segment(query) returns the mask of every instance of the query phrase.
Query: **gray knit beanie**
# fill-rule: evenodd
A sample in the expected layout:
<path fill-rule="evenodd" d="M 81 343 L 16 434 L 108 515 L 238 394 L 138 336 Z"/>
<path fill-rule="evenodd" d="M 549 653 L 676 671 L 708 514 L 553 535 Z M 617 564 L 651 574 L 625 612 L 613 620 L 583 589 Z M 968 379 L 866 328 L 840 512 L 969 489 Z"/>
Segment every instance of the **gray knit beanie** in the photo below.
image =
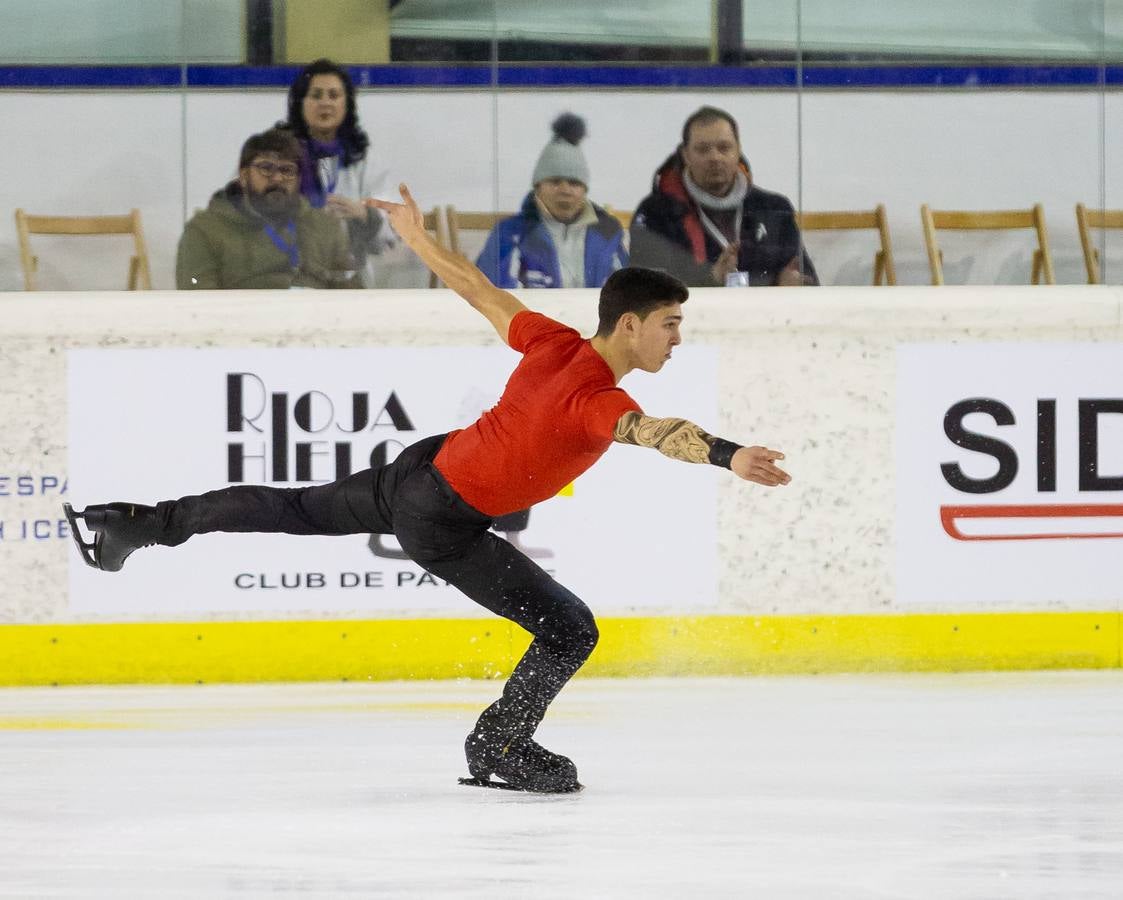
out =
<path fill-rule="evenodd" d="M 584 120 L 572 113 L 563 113 L 552 124 L 554 137 L 543 150 L 535 166 L 532 178 L 532 187 L 546 179 L 561 178 L 576 181 L 588 187 L 590 175 L 587 163 L 581 150 L 577 146 L 586 133 Z"/>

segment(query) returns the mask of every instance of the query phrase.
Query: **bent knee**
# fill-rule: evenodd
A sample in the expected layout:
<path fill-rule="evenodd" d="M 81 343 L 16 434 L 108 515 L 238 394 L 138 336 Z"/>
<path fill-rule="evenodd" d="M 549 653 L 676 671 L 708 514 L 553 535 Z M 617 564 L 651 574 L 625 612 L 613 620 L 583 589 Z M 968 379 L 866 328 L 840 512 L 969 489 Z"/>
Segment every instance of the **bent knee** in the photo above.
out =
<path fill-rule="evenodd" d="M 588 625 L 585 631 L 585 656 L 590 655 L 595 648 L 599 640 L 599 629 L 595 621 L 590 614 Z"/>
<path fill-rule="evenodd" d="M 551 616 L 539 619 L 536 626 L 527 627 L 537 639 L 566 656 L 583 660 L 591 654 L 599 639 L 599 631 L 591 611 L 582 604 Z"/>
<path fill-rule="evenodd" d="M 575 619 L 568 632 L 568 638 L 567 642 L 569 651 L 583 659 L 587 658 L 595 648 L 599 640 L 599 630 L 591 611 L 585 608 Z"/>

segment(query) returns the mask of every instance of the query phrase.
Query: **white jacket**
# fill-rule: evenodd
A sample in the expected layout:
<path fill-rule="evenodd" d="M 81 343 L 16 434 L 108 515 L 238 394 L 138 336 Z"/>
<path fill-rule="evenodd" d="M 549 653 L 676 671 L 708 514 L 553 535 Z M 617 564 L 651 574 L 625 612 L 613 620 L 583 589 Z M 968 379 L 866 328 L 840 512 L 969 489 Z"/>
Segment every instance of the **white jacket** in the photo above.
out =
<path fill-rule="evenodd" d="M 386 193 L 388 170 L 370 171 L 367 158 L 337 170 L 337 160 L 333 157 L 318 160 L 320 181 L 322 185 L 331 184 L 333 174 L 336 181 L 333 193 L 360 202 L 369 197 L 381 199 L 399 199 Z M 350 220 L 342 226 L 347 229 L 353 252 L 362 258 L 362 281 L 365 287 L 373 287 L 375 283 L 375 257 L 398 244 L 398 238 L 381 212 L 374 209 L 369 209 L 367 222 Z"/>

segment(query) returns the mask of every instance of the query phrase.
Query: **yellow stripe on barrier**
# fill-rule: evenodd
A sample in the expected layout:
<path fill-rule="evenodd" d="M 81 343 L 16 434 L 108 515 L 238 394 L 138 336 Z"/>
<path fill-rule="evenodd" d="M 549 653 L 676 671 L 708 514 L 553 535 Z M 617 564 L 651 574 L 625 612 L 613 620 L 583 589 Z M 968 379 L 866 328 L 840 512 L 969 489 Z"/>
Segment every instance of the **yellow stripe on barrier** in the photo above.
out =
<path fill-rule="evenodd" d="M 955 671 L 1015 669 L 1120 667 L 1120 614 L 1113 612 L 1095 613 L 1038 613 L 729 617 L 714 616 L 666 619 L 613 619 L 601 623 L 602 641 L 588 669 L 598 675 L 705 675 L 912 671 Z"/>
<path fill-rule="evenodd" d="M 136 726 L 121 723 L 87 719 L 62 718 L 22 717 L 0 717 L 0 731 L 85 730 L 114 730 L 131 728 Z"/>
<path fill-rule="evenodd" d="M 0 685 L 230 682 L 495 678 L 509 674 L 514 641 L 529 642 L 517 627 L 497 618 L 466 620 L 433 620 L 156 623 L 0 626 Z"/>
<path fill-rule="evenodd" d="M 0 625 L 0 685 L 17 685 L 503 678 L 508 674 L 530 640 L 518 627 L 497 619 L 399 620 L 23 625 Z M 1120 613 L 1053 612 L 913 615 L 636 617 L 600 619 L 601 643 L 582 672 L 598 676 L 703 675 L 1120 667 Z"/>

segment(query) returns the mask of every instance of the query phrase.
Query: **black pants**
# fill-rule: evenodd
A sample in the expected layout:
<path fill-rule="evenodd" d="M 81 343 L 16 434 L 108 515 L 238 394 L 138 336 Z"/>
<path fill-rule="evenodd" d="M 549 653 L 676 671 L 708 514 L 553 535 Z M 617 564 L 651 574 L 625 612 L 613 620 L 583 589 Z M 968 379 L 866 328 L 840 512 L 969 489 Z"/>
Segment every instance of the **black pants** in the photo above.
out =
<path fill-rule="evenodd" d="M 453 584 L 481 606 L 518 624 L 535 638 L 509 677 L 497 710 L 510 724 L 514 736 L 530 737 L 543 717 L 548 705 L 588 657 L 599 637 L 591 610 L 581 600 L 507 542 L 489 531 L 494 519 L 470 506 L 451 487 L 431 463 L 445 439 L 444 434 L 419 441 L 404 450 L 392 463 L 378 469 L 365 470 L 329 484 L 303 488 L 284 489 L 261 486 L 237 486 L 157 504 L 157 514 L 163 531 L 160 543 L 174 546 L 197 534 L 215 532 L 255 532 L 330 535 L 365 533 L 394 534 L 407 554 L 430 573 Z"/>

